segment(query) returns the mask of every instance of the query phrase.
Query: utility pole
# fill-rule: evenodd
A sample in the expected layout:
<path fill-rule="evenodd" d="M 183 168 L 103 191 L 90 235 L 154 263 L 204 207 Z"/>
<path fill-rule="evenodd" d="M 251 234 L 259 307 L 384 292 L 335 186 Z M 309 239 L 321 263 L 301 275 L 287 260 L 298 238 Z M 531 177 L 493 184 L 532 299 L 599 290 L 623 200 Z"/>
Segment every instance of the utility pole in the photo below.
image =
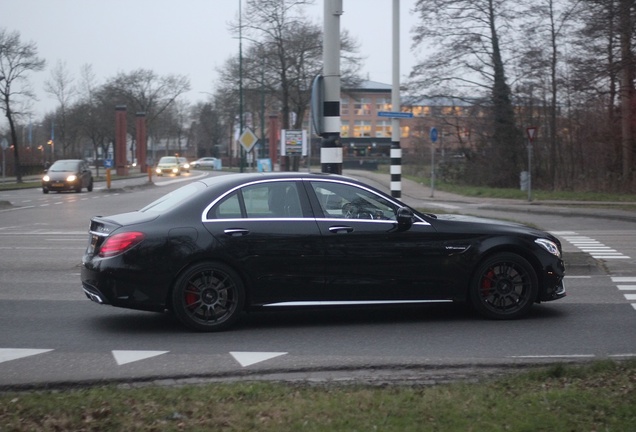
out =
<path fill-rule="evenodd" d="M 324 131 L 320 134 L 322 138 L 320 155 L 321 163 L 321 171 L 325 173 L 342 174 L 343 156 L 342 144 L 340 140 L 340 131 L 341 125 L 340 110 L 340 16 L 343 12 L 343 0 L 324 0 L 324 27 L 323 60 L 324 100 L 322 110 Z"/>

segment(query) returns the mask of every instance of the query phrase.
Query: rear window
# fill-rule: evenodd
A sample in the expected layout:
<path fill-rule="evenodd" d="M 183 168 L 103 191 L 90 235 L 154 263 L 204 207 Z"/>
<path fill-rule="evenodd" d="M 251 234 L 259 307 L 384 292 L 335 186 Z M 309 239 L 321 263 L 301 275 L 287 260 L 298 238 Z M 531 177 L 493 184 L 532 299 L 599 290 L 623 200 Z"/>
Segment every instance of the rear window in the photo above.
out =
<path fill-rule="evenodd" d="M 180 188 L 160 198 L 141 209 L 140 212 L 155 212 L 162 213 L 170 210 L 176 207 L 206 187 L 203 183 L 198 182 L 194 182 Z"/>

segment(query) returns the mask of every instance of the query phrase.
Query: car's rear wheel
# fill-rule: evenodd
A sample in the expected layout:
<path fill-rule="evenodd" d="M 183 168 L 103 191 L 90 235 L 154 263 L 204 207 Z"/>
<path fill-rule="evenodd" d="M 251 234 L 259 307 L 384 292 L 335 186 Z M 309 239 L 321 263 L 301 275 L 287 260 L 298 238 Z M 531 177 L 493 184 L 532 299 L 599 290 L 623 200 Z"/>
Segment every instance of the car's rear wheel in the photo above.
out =
<path fill-rule="evenodd" d="M 529 262 L 519 255 L 511 253 L 499 253 L 488 258 L 480 264 L 472 280 L 469 293 L 472 306 L 483 316 L 494 319 L 511 319 L 518 318 L 526 314 L 535 302 L 538 291 L 538 279 L 535 271 Z"/>
<path fill-rule="evenodd" d="M 177 279 L 172 292 L 172 309 L 179 320 L 189 328 L 200 331 L 218 331 L 226 329 L 234 323 L 242 310 L 245 296 L 243 283 L 238 274 L 232 268 L 220 263 L 200 263 L 190 267 Z"/>
<path fill-rule="evenodd" d="M 87 191 L 90 192 L 92 192 L 93 188 L 93 179 L 91 178 L 87 187 Z"/>

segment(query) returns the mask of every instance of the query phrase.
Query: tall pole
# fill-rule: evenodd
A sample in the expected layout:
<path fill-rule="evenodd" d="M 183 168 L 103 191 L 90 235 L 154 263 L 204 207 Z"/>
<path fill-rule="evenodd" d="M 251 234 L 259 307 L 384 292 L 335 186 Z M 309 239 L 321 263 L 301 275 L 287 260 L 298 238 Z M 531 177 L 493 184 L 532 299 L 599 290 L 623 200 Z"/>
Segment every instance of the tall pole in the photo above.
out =
<path fill-rule="evenodd" d="M 321 135 L 322 139 L 320 156 L 321 162 L 321 171 L 327 173 L 342 174 L 343 151 L 340 136 L 341 121 L 340 116 L 340 16 L 343 12 L 342 5 L 342 0 L 324 0 L 324 22 L 323 55 L 324 96 L 323 109 L 323 117 L 324 131 Z"/>
<path fill-rule="evenodd" d="M 242 45 L 242 0 L 239 0 L 239 118 L 239 138 L 243 132 L 243 76 L 242 70 L 243 68 Z M 240 158 L 240 172 L 242 173 L 244 170 L 244 151 L 242 146 L 239 146 Z"/>
<path fill-rule="evenodd" d="M 393 0 L 392 21 L 392 60 L 393 64 L 392 73 L 392 111 L 397 112 L 401 112 L 400 97 L 400 70 L 399 66 L 400 62 L 399 25 L 399 0 Z M 399 118 L 392 118 L 392 137 L 390 154 L 391 162 L 390 172 L 391 176 L 391 195 L 396 198 L 401 198 L 401 157 L 402 155 L 400 143 L 400 122 Z"/>

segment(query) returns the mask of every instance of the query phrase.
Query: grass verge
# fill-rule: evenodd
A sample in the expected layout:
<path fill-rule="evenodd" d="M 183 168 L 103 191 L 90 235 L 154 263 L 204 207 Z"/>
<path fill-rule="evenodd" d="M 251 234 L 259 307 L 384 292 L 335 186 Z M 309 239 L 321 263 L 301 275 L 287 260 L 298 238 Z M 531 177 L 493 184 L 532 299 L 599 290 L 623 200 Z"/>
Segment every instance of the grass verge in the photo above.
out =
<path fill-rule="evenodd" d="M 636 361 L 620 362 L 602 361 L 585 365 L 557 365 L 504 378 L 473 383 L 462 382 L 432 386 L 375 386 L 324 384 L 245 383 L 174 387 L 150 387 L 127 389 L 107 386 L 65 391 L 49 391 L 0 394 L 0 431 L 86 431 L 91 430 L 108 431 L 247 430 L 270 431 L 373 431 L 627 431 L 636 430 Z"/>

